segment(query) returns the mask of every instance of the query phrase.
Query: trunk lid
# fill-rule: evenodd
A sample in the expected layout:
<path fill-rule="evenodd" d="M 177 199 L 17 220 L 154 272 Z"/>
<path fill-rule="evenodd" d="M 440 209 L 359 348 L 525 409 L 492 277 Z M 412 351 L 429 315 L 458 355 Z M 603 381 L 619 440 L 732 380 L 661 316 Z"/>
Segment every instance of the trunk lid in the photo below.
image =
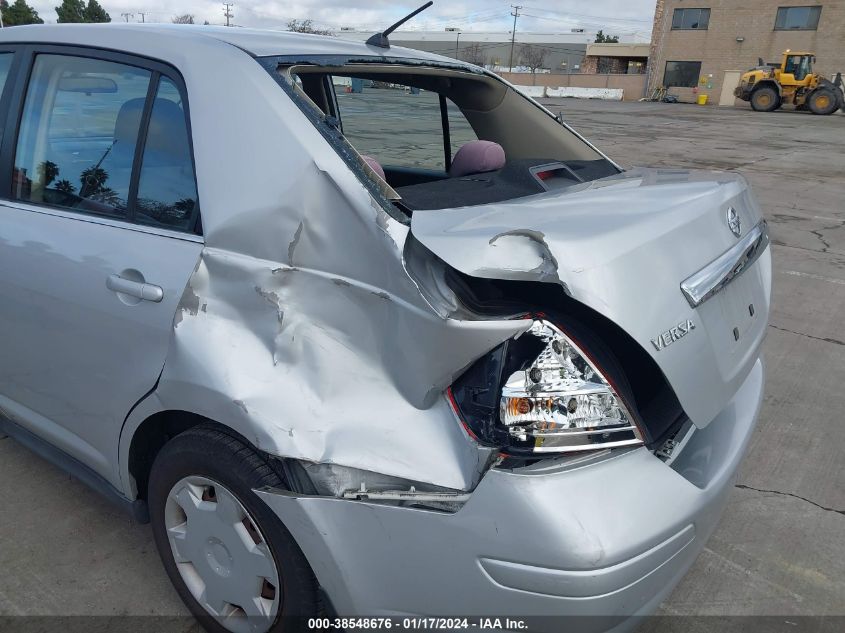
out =
<path fill-rule="evenodd" d="M 694 308 L 681 292 L 680 284 L 732 248 L 761 221 L 761 214 L 745 179 L 732 173 L 655 169 L 639 169 L 554 192 L 494 204 L 413 213 L 411 230 L 417 240 L 458 271 L 475 277 L 560 283 L 570 296 L 609 318 L 636 340 L 656 360 L 694 425 L 705 427 L 731 399 L 753 366 L 766 331 L 771 287 L 770 249 L 725 288 Z M 733 208 L 742 226 L 739 238 L 729 228 L 728 213 Z"/>

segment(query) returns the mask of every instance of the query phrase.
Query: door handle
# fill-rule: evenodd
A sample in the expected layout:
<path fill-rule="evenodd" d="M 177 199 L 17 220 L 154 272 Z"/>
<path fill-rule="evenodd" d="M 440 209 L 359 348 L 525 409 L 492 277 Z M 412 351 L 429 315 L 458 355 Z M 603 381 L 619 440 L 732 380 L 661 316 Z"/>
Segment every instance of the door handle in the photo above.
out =
<path fill-rule="evenodd" d="M 107 278 L 106 285 L 109 290 L 134 297 L 139 299 L 158 303 L 162 301 L 163 297 L 163 289 L 159 286 L 147 283 L 134 281 L 126 279 L 117 274 L 112 274 Z"/>

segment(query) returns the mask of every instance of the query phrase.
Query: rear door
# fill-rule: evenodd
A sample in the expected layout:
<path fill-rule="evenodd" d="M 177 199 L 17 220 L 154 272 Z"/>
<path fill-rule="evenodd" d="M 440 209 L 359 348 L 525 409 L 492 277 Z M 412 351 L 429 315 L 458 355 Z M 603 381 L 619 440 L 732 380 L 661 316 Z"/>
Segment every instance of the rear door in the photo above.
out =
<path fill-rule="evenodd" d="M 0 158 L 3 172 L 0 182 L 0 406 L 8 416 L 115 482 L 116 452 L 121 425 L 133 405 L 154 387 L 163 366 L 177 304 L 201 253 L 199 206 L 191 150 L 186 94 L 179 74 L 167 66 L 123 55 L 69 47 L 27 47 L 21 51 L 21 68 L 10 98 Z"/>

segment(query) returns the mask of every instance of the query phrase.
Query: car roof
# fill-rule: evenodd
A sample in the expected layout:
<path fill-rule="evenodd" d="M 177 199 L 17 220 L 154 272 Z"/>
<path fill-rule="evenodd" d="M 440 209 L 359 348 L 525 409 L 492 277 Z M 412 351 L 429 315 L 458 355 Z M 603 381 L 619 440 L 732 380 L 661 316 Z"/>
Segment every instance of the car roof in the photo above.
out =
<path fill-rule="evenodd" d="M 363 42 L 337 37 L 269 30 L 232 27 L 166 24 L 111 23 L 107 24 L 53 24 L 18 26 L 12 28 L 0 29 L 0 43 L 18 42 L 80 45 L 81 41 L 90 46 L 123 51 L 126 36 L 145 36 L 150 38 L 150 54 L 157 57 L 165 56 L 160 44 L 164 40 L 170 40 L 183 51 L 186 42 L 215 40 L 233 45 L 255 56 L 317 56 L 330 55 L 360 57 L 388 57 L 466 65 L 453 59 L 421 51 L 400 47 L 386 49 L 370 46 Z"/>

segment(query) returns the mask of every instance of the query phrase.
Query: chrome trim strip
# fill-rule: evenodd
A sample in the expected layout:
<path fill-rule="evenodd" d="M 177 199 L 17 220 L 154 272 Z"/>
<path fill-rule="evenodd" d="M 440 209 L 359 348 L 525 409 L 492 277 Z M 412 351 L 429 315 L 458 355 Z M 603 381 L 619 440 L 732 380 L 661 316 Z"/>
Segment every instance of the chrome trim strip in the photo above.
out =
<path fill-rule="evenodd" d="M 563 437 L 582 436 L 599 435 L 620 432 L 635 432 L 639 429 L 632 425 L 621 427 L 614 427 L 596 428 L 592 430 L 579 430 L 575 431 L 567 429 L 563 429 L 558 431 L 543 431 L 531 433 L 531 437 Z M 506 427 L 509 428 L 520 428 L 518 427 Z"/>
<path fill-rule="evenodd" d="M 589 451 L 614 448 L 626 446 L 633 446 L 642 445 L 644 441 L 637 439 L 626 440 L 583 445 L 567 446 L 533 447 L 530 453 L 569 453 Z"/>
<path fill-rule="evenodd" d="M 769 235 L 766 220 L 762 220 L 751 229 L 746 236 L 731 248 L 716 259 L 681 283 L 681 290 L 691 307 L 696 308 L 720 291 L 751 266 L 764 251 L 769 244 Z"/>

